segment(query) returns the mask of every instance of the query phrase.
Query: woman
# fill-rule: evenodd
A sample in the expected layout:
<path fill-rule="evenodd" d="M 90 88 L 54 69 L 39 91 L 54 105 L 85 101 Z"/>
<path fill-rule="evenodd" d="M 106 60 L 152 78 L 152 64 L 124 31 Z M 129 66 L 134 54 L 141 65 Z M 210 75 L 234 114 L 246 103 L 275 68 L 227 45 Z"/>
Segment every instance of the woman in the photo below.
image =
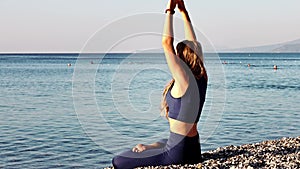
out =
<path fill-rule="evenodd" d="M 202 50 L 200 44 L 196 41 L 196 37 L 187 11 L 184 4 L 183 0 L 170 0 L 167 7 L 164 32 L 162 41 L 167 63 L 173 78 L 169 84 L 165 89 L 163 93 L 162 105 L 162 109 L 166 114 L 170 127 L 170 135 L 168 140 L 162 140 L 149 145 L 139 144 L 135 146 L 132 150 L 124 152 L 117 156 L 112 161 L 114 168 L 119 169 L 134 168 L 144 166 L 152 166 L 176 164 L 195 164 L 201 162 L 201 152 L 199 140 L 199 136 L 197 130 L 197 126 L 205 99 L 207 84 L 207 76 L 203 61 Z M 176 49 L 176 54 L 173 44 L 173 18 L 174 10 L 176 6 L 182 15 L 184 22 L 186 40 L 177 44 Z"/>

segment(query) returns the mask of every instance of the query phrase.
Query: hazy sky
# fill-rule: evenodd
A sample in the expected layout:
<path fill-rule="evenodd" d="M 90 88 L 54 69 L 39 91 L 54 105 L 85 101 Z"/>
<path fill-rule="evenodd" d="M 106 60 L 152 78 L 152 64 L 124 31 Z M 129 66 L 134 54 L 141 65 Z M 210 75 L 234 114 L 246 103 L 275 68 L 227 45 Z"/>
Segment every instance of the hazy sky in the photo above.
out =
<path fill-rule="evenodd" d="M 79 52 L 90 36 L 102 27 L 125 16 L 147 12 L 164 13 L 167 0 L 77 0 L 0 0 L 0 52 Z M 235 48 L 277 43 L 300 39 L 300 13 L 299 8 L 300 4 L 300 0 L 186 0 L 186 4 L 190 12 L 194 25 L 204 33 L 207 37 L 218 49 L 225 48 Z M 151 21 L 162 29 L 163 24 Z M 111 33 L 102 38 L 109 38 L 114 32 Z M 131 50 L 126 48 L 127 45 L 123 45 L 124 51 Z"/>

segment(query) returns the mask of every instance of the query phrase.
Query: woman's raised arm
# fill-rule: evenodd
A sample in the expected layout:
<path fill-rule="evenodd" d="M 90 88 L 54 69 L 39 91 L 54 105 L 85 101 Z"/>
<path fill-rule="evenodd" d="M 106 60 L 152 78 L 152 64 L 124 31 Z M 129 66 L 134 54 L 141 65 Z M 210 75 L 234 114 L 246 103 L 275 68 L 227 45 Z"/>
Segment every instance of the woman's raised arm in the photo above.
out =
<path fill-rule="evenodd" d="M 173 44 L 174 40 L 173 23 L 173 15 L 175 12 L 174 10 L 176 6 L 176 0 L 169 0 L 168 4 L 165 11 L 166 14 L 164 28 L 162 41 L 163 47 L 169 45 L 169 47 L 173 47 L 173 51 L 174 49 Z"/>
<path fill-rule="evenodd" d="M 176 2 L 178 6 L 178 8 L 181 14 L 184 21 L 184 25 L 185 35 L 186 40 L 196 41 L 197 40 L 196 37 L 191 21 L 190 17 L 189 16 L 188 11 L 187 11 L 183 0 L 175 0 L 178 2 Z"/>
<path fill-rule="evenodd" d="M 175 11 L 174 10 L 176 6 L 176 0 L 169 0 L 166 11 L 166 15 L 164 29 L 162 41 L 162 44 L 166 58 L 167 63 L 173 78 L 174 78 L 179 90 L 184 91 L 186 88 L 188 84 L 188 80 L 185 72 L 182 66 L 181 59 L 177 56 L 173 45 L 174 41 L 173 24 L 173 15 Z"/>

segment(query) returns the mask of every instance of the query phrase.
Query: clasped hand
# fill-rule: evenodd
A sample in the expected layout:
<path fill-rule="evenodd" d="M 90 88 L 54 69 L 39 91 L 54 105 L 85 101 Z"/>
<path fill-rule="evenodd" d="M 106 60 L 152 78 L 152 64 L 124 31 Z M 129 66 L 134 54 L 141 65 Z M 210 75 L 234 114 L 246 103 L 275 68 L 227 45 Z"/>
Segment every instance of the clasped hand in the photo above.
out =
<path fill-rule="evenodd" d="M 174 10 L 176 7 L 177 6 L 180 12 L 181 11 L 185 11 L 186 10 L 185 5 L 183 0 L 169 0 L 168 9 Z"/>

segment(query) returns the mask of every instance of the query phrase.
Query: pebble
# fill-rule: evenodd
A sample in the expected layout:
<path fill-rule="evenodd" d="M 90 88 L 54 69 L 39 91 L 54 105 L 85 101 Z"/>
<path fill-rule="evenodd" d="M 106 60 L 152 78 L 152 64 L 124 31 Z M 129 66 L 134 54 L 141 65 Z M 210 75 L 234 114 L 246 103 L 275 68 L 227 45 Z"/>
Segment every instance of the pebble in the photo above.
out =
<path fill-rule="evenodd" d="M 140 167 L 136 169 L 197 169 L 201 168 L 206 169 L 220 168 L 221 169 L 225 168 L 232 169 L 243 169 L 266 168 L 300 168 L 300 136 L 293 138 L 287 138 L 285 137 L 278 140 L 272 140 L 264 141 L 260 143 L 248 144 L 237 146 L 232 145 L 224 147 L 217 148 L 217 149 L 202 153 L 203 162 L 198 164 L 190 165 L 177 165 L 149 167 Z M 113 169 L 113 167 L 108 167 L 104 169 Z"/>

